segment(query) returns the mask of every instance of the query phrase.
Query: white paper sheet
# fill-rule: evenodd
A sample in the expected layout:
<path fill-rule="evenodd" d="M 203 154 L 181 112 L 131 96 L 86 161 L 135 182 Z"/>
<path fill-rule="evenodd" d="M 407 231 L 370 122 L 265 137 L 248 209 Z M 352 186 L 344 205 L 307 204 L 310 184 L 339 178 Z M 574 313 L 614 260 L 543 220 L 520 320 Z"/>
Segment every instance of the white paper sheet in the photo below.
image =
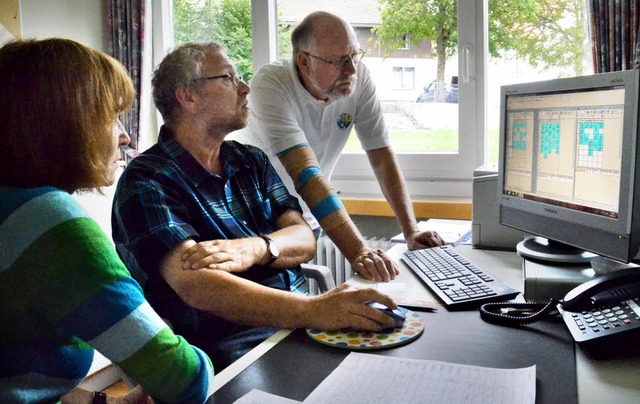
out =
<path fill-rule="evenodd" d="M 335 403 L 365 404 L 414 403 L 424 404 L 433 403 L 444 404 L 448 403 L 509 404 L 535 404 L 535 365 L 528 368 L 516 369 L 502 369 L 463 365 L 434 361 L 397 358 L 378 355 L 352 352 L 305 400 L 304 404 Z"/>
<path fill-rule="evenodd" d="M 376 285 L 379 292 L 393 296 L 402 296 L 406 291 L 406 284 L 403 282 L 399 282 L 380 282 Z"/>
<path fill-rule="evenodd" d="M 425 231 L 429 230 L 438 232 L 445 242 L 447 244 L 453 244 L 466 243 L 470 240 L 471 230 L 471 221 L 465 220 L 443 219 L 428 219 L 428 220 L 418 222 L 418 227 L 421 231 Z M 396 242 L 405 243 L 404 235 L 401 233 L 391 238 L 391 242 Z"/>
<path fill-rule="evenodd" d="M 234 404 L 302 404 L 299 401 L 293 400 L 261 391 L 262 390 L 253 389 L 242 397 L 234 402 Z"/>

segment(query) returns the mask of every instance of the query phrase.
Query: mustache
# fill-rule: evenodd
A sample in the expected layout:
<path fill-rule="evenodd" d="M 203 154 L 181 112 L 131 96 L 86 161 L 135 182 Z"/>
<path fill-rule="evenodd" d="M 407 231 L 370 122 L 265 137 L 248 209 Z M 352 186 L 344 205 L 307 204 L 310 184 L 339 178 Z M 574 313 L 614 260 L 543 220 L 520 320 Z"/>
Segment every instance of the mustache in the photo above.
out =
<path fill-rule="evenodd" d="M 353 76 L 345 77 L 344 79 L 337 82 L 336 85 L 349 84 L 353 85 L 356 81 L 356 76 L 352 75 Z"/>

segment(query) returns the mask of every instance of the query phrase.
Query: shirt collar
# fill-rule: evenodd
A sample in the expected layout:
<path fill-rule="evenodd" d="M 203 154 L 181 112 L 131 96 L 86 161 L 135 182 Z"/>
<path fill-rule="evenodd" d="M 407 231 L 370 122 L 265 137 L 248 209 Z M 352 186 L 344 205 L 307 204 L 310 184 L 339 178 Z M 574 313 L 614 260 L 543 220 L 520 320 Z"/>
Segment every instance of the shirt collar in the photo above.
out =
<path fill-rule="evenodd" d="M 222 159 L 223 171 L 222 177 L 207 170 L 184 148 L 176 141 L 171 131 L 165 126 L 161 126 L 158 143 L 162 151 L 167 154 L 172 161 L 185 172 L 187 177 L 191 179 L 196 186 L 200 186 L 204 181 L 210 178 L 220 178 L 226 182 L 230 178 L 238 171 L 249 166 L 236 144 L 233 142 L 224 141 L 221 146 L 220 158 Z"/>

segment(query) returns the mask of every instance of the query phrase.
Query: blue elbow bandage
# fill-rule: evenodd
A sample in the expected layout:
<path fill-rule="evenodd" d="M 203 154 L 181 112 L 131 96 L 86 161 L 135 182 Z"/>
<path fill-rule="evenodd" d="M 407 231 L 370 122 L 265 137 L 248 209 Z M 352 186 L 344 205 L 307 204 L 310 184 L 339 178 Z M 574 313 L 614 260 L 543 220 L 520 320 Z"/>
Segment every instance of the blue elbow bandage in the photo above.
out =
<path fill-rule="evenodd" d="M 321 176 L 322 174 L 318 166 L 313 166 L 307 168 L 300 172 L 298 178 L 300 185 L 301 186 L 307 185 L 308 181 L 314 177 Z"/>
<path fill-rule="evenodd" d="M 299 194 L 309 207 L 314 217 L 318 220 L 325 231 L 335 228 L 350 220 L 342 202 L 323 175 L 316 160 L 312 150 L 305 150 L 310 146 L 306 143 L 301 143 L 276 154 L 291 177 Z"/>
<path fill-rule="evenodd" d="M 344 207 L 338 195 L 333 194 L 319 202 L 316 206 L 311 209 L 314 216 L 318 221 L 320 221 L 332 213 L 339 210 L 344 208 Z"/>

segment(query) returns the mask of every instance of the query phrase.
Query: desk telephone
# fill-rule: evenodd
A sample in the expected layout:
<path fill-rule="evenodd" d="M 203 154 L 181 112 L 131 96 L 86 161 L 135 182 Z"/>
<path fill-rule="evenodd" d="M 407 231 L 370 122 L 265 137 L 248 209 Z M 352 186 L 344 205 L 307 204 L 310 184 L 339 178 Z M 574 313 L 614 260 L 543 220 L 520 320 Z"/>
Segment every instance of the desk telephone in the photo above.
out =
<path fill-rule="evenodd" d="M 547 303 L 488 303 L 481 307 L 481 318 L 491 322 L 503 324 L 529 324 L 549 315 L 555 310 L 559 312 L 575 341 L 586 348 L 606 341 L 640 335 L 640 268 L 634 267 L 619 270 L 598 276 L 578 286 L 566 294 L 563 300 L 557 301 L 553 299 Z"/>
<path fill-rule="evenodd" d="M 576 342 L 581 343 L 588 343 L 606 339 L 608 337 L 633 331 L 640 332 L 640 268 L 628 268 L 601 275 L 576 287 L 567 294 L 562 302 L 558 303 L 557 307 Z"/>

